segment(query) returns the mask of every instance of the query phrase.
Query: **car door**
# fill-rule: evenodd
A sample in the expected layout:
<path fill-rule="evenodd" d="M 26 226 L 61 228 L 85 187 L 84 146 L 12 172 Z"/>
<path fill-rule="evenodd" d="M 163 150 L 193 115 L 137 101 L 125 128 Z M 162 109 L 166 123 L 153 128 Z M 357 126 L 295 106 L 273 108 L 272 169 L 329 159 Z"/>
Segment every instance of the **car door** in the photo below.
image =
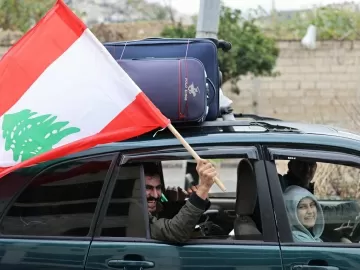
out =
<path fill-rule="evenodd" d="M 223 159 L 234 157 L 250 159 L 255 169 L 258 198 L 257 206 L 260 212 L 258 217 L 261 223 L 262 231 L 261 239 L 238 240 L 227 234 L 219 237 L 200 239 L 192 239 L 184 244 L 176 244 L 157 241 L 150 238 L 149 222 L 145 192 L 145 183 L 142 162 L 152 162 L 178 160 L 190 160 L 192 156 L 183 148 L 165 150 L 138 151 L 134 153 L 124 153 L 121 164 L 117 167 L 116 172 L 110 182 L 102 210 L 98 220 L 97 227 L 89 252 L 85 270 L 102 269 L 172 269 L 176 270 L 181 269 L 250 269 L 269 270 L 282 269 L 280 251 L 273 212 L 264 165 L 255 146 L 236 146 L 229 145 L 223 146 L 193 147 L 202 158 L 213 159 Z M 225 178 L 223 182 L 227 183 Z"/>
<path fill-rule="evenodd" d="M 284 270 L 296 269 L 311 270 L 351 270 L 360 269 L 360 247 L 358 241 L 351 243 L 340 242 L 349 236 L 349 231 L 340 231 L 336 229 L 343 225 L 354 225 L 352 218 L 359 214 L 357 208 L 359 196 L 359 190 L 360 160 L 359 156 L 346 150 L 321 149 L 319 146 L 312 148 L 308 146 L 299 145 L 298 147 L 285 148 L 267 147 L 267 154 L 266 169 L 268 174 L 271 193 L 277 220 Z M 315 242 L 310 239 L 300 241 L 293 237 L 298 229 L 289 219 L 291 208 L 287 208 L 280 182 L 281 175 L 286 174 L 295 163 L 290 166 L 286 163 L 295 160 L 316 163 L 316 171 L 313 180 L 315 184 L 314 194 L 321 207 L 321 211 L 324 217 L 324 229 L 320 238 L 323 242 Z M 330 206 L 341 206 L 335 212 Z M 359 231 L 354 239 L 359 239 Z M 317 209 L 317 217 L 321 212 Z M 349 208 L 348 202 L 353 207 Z M 315 230 L 311 228 L 315 236 Z"/>
<path fill-rule="evenodd" d="M 94 217 L 99 208 L 99 203 L 104 195 L 100 192 L 106 185 L 112 165 L 116 163 L 118 154 L 107 154 L 73 159 L 54 164 L 45 168 L 39 173 L 35 173 L 37 168 L 25 168 L 8 175 L 0 181 L 1 218 L 0 223 L 0 269 L 19 269 L 23 270 L 38 269 L 52 269 L 56 270 L 69 269 L 84 269 L 84 263 L 90 244 L 92 231 L 94 226 Z"/>

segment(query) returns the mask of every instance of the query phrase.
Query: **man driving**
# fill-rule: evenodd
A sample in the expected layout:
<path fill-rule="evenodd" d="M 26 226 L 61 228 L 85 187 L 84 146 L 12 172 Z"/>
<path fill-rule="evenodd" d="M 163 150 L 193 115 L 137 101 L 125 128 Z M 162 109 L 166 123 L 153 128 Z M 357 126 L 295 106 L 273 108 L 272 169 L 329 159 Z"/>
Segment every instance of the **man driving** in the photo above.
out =
<path fill-rule="evenodd" d="M 157 240 L 181 243 L 185 242 L 190 239 L 193 232 L 201 216 L 209 206 L 208 194 L 214 182 L 213 178 L 217 175 L 217 173 L 213 164 L 206 160 L 201 159 L 197 163 L 196 169 L 199 175 L 199 185 L 189 190 L 190 195 L 189 198 L 176 215 L 170 219 L 171 218 L 159 218 L 158 214 L 162 210 L 160 200 L 162 193 L 160 175 L 156 168 L 147 166 L 145 169 L 145 179 L 150 225 L 150 233 L 152 238 Z M 179 195 L 185 197 L 184 195 Z"/>

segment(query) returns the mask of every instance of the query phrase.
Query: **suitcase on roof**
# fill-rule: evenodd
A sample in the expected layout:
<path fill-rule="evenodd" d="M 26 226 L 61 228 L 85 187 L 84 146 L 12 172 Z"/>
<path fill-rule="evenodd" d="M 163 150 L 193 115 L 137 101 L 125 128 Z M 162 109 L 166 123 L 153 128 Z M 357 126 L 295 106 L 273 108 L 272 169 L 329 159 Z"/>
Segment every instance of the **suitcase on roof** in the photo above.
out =
<path fill-rule="evenodd" d="M 142 59 L 122 59 L 117 61 L 122 68 L 147 96 L 162 113 L 174 123 L 195 122 L 203 122 L 206 118 L 208 112 L 209 96 L 210 91 L 214 92 L 215 88 L 210 85 L 211 89 L 209 92 L 209 85 L 207 82 L 206 72 L 202 62 L 194 58 L 181 58 L 177 59 L 165 58 L 146 58 Z"/>
<path fill-rule="evenodd" d="M 231 43 L 219 42 L 215 40 L 195 38 L 189 39 L 156 38 L 148 38 L 150 39 L 115 42 L 109 42 L 103 44 L 105 47 L 116 60 L 122 59 L 147 58 L 151 57 L 156 58 L 196 58 L 202 62 L 206 71 L 209 83 L 215 86 L 216 91 L 209 91 L 209 100 L 211 101 L 208 105 L 208 112 L 206 116 L 206 120 L 209 121 L 215 120 L 220 116 L 219 99 L 219 88 L 221 84 L 219 72 L 218 59 L 218 55 L 217 53 L 218 47 L 223 49 L 225 51 L 231 49 Z"/>

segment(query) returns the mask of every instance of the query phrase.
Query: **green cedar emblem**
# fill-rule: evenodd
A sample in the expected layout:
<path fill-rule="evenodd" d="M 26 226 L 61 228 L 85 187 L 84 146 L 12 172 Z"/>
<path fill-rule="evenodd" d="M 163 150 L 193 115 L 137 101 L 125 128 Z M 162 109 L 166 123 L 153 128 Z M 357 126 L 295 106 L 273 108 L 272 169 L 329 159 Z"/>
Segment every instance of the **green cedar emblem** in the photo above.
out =
<path fill-rule="evenodd" d="M 16 113 L 4 115 L 2 127 L 3 138 L 5 139 L 5 150 L 7 151 L 12 150 L 13 154 L 13 160 L 16 162 L 21 161 L 21 162 L 45 152 L 52 150 L 54 145 L 60 141 L 65 137 L 80 131 L 80 129 L 75 127 L 69 127 L 65 128 L 70 122 L 55 122 L 57 117 L 49 114 L 43 115 L 36 115 L 38 114 L 27 109 Z"/>

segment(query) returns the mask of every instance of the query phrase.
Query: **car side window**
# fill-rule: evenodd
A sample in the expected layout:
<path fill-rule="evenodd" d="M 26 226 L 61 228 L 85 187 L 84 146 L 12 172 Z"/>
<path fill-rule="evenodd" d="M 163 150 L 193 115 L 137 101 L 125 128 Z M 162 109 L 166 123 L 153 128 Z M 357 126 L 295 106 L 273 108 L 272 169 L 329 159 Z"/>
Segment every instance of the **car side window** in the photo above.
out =
<path fill-rule="evenodd" d="M 256 174 L 253 164 L 254 160 L 238 157 L 240 158 L 231 158 L 211 159 L 217 170 L 219 177 L 228 190 L 224 193 L 217 185 L 213 185 L 209 193 L 212 211 L 208 211 L 201 217 L 191 239 L 214 239 L 227 241 L 240 240 L 263 241 L 263 233 L 260 206 L 258 200 L 258 189 L 256 181 Z M 160 217 L 171 218 L 177 214 L 184 203 L 181 203 L 181 192 L 174 192 L 179 187 L 188 190 L 193 185 L 197 185 L 199 181 L 194 160 L 169 160 L 162 161 L 158 170 L 162 172 L 164 184 L 164 194 L 168 201 L 162 203 L 162 208 L 157 215 Z M 222 200 L 223 195 L 226 199 Z"/>
<path fill-rule="evenodd" d="M 172 160 L 159 158 L 161 159 L 151 159 L 131 160 L 117 168 L 111 179 L 95 233 L 95 237 L 104 238 L 132 238 L 153 239 L 151 223 L 155 220 L 171 219 L 175 222 L 180 222 L 178 218 L 173 219 L 180 211 L 187 201 L 189 194 L 186 190 L 189 185 L 197 185 L 196 172 L 193 171 L 193 160 Z M 212 239 L 227 241 L 241 240 L 265 242 L 263 231 L 266 231 L 267 239 L 271 238 L 270 231 L 262 228 L 263 216 L 260 207 L 257 184 L 258 178 L 254 169 L 255 160 L 244 158 L 240 155 L 231 159 L 226 158 L 211 160 L 215 163 L 221 179 L 229 190 L 225 193 L 219 192 L 216 186 L 209 192 L 210 208 L 203 215 L 199 216 L 190 237 L 191 240 Z M 172 234 L 165 224 L 163 230 Z M 159 222 L 158 227 L 161 231 L 162 222 Z"/>
<path fill-rule="evenodd" d="M 284 200 L 290 224 L 294 242 L 329 242 L 358 243 L 360 239 L 360 229 L 357 219 L 360 213 L 360 184 L 359 179 L 360 173 L 360 169 L 356 167 L 304 158 L 289 161 L 285 160 L 277 160 L 277 167 L 284 194 Z"/>
<path fill-rule="evenodd" d="M 62 163 L 48 168 L 34 178 L 26 188 L 22 191 L 8 210 L 1 223 L 1 234 L 6 235 L 43 236 L 72 236 L 83 237 L 88 235 L 94 214 L 102 188 L 114 156 L 110 155 L 79 159 Z"/>
<path fill-rule="evenodd" d="M 27 183 L 29 183 L 34 176 L 31 172 L 31 167 L 29 168 L 23 168 L 6 175 L 0 179 L 0 214 L 1 216 L 10 202 L 16 195 L 16 194 L 20 191 L 25 187 Z"/>
<path fill-rule="evenodd" d="M 110 201 L 107 207 L 105 217 L 101 224 L 101 229 L 100 236 L 105 237 L 135 237 L 146 238 L 146 219 L 145 204 L 144 185 L 141 180 L 142 166 L 130 164 L 131 165 L 125 165 L 120 168 L 115 179 L 112 179 L 113 188 Z"/>

